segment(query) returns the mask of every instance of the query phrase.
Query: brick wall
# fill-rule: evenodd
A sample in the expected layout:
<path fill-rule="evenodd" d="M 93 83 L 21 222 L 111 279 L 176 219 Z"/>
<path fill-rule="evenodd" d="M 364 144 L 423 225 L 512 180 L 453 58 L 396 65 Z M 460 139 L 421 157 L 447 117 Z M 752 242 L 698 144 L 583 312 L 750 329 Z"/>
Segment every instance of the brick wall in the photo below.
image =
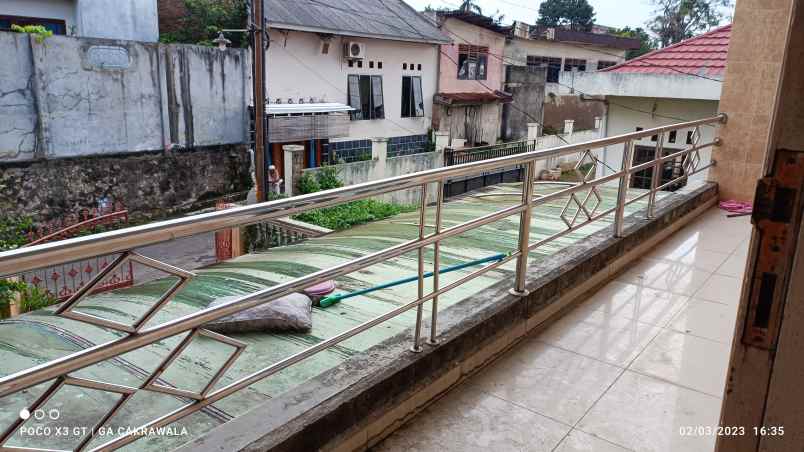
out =
<path fill-rule="evenodd" d="M 180 19 L 184 17 L 187 13 L 187 10 L 185 6 L 185 0 L 158 0 L 159 26 L 160 34 L 176 31 L 181 26 Z"/>

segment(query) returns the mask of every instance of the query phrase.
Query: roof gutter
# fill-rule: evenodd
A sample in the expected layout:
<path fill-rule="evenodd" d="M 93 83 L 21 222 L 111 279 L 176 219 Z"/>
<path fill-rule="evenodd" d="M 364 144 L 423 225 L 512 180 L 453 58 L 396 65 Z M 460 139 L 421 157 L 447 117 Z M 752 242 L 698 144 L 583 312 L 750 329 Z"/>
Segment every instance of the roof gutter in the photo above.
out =
<path fill-rule="evenodd" d="M 315 27 L 293 24 L 289 24 L 274 22 L 268 22 L 268 28 L 315 33 L 327 33 L 340 36 L 355 37 L 395 41 L 407 42 L 438 45 L 449 44 L 453 41 L 447 39 L 441 40 L 416 38 L 412 37 L 408 38 L 399 36 L 381 35 L 368 33 L 348 32 L 341 30 L 337 30 L 324 27 Z"/>

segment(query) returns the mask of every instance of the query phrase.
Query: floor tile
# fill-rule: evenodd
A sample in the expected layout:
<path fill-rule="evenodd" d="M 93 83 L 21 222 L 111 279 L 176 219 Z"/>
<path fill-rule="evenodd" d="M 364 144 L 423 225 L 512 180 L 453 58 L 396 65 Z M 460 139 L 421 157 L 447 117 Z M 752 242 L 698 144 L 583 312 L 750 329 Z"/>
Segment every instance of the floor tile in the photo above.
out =
<path fill-rule="evenodd" d="M 675 331 L 695 335 L 727 344 L 731 344 L 735 330 L 735 325 L 737 314 L 737 306 L 727 305 L 702 300 L 692 299 L 678 314 L 667 327 Z"/>
<path fill-rule="evenodd" d="M 639 356 L 629 369 L 675 383 L 685 387 L 704 392 L 713 396 L 722 397 L 730 355 L 731 345 L 669 330 L 658 335 Z"/>
<path fill-rule="evenodd" d="M 661 330 L 661 328 L 639 322 L 617 318 L 608 318 L 604 324 L 595 324 L 577 321 L 570 316 L 563 318 L 536 337 L 536 340 L 622 367 L 627 366 Z"/>
<path fill-rule="evenodd" d="M 628 452 L 632 450 L 614 444 L 592 435 L 588 434 L 574 428 L 554 452 Z"/>
<path fill-rule="evenodd" d="M 742 279 L 743 276 L 746 270 L 747 262 L 747 255 L 740 254 L 736 251 L 714 272 L 717 274 L 734 277 Z"/>
<path fill-rule="evenodd" d="M 656 326 L 666 326 L 684 306 L 688 300 L 688 297 L 632 284 L 623 283 L 618 281 L 611 281 L 568 315 L 588 323 L 600 324 L 604 323 L 608 317 L 616 317 L 638 321 Z"/>
<path fill-rule="evenodd" d="M 696 292 L 710 276 L 711 272 L 680 264 L 661 261 L 639 260 L 634 266 L 627 270 L 617 278 L 618 281 L 689 296 Z"/>
<path fill-rule="evenodd" d="M 695 298 L 736 306 L 739 304 L 742 287 L 742 279 L 715 274 L 704 283 L 694 294 Z"/>
<path fill-rule="evenodd" d="M 499 452 L 530 451 L 537 452 L 552 451 L 570 429 L 570 427 L 511 404 L 496 397 L 462 385 L 419 415 L 413 421 L 408 423 L 372 450 L 408 452 L 413 451 L 492 451 Z"/>
<path fill-rule="evenodd" d="M 577 427 L 582 430 L 639 452 L 713 452 L 715 437 L 708 436 L 700 437 L 680 435 L 679 427 L 692 426 L 714 426 L 718 425 L 721 399 L 681 387 L 650 377 L 626 371 L 584 418 Z"/>
<path fill-rule="evenodd" d="M 730 255 L 726 253 L 706 250 L 694 245 L 684 246 L 679 246 L 675 243 L 671 242 L 667 244 L 661 244 L 654 250 L 645 256 L 647 259 L 668 261 L 690 266 L 708 271 L 713 271 L 724 263 L 728 259 Z"/>
<path fill-rule="evenodd" d="M 575 424 L 621 373 L 623 369 L 533 340 L 528 340 L 519 346 L 506 356 L 471 381 L 471 386 L 570 425 Z"/>

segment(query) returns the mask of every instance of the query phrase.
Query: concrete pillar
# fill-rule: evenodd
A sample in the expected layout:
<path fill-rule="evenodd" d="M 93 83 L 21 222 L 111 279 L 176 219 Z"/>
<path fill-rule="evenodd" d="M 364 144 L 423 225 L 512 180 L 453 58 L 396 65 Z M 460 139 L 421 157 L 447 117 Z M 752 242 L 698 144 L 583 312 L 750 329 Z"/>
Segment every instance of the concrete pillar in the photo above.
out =
<path fill-rule="evenodd" d="M 571 135 L 574 131 L 574 122 L 576 121 L 569 119 L 571 120 L 565 120 L 564 123 L 564 134 L 569 135 Z"/>
<path fill-rule="evenodd" d="M 527 123 L 527 139 L 530 143 L 532 141 L 534 142 L 538 142 L 538 140 L 541 135 L 542 125 L 538 123 Z"/>
<path fill-rule="evenodd" d="M 384 137 L 372 138 L 372 158 L 375 162 L 375 165 L 373 173 L 373 180 L 385 179 L 386 175 L 386 168 L 388 145 L 389 139 Z"/>
<path fill-rule="evenodd" d="M 450 133 L 442 131 L 434 132 L 435 152 L 438 153 L 438 158 L 436 163 L 437 167 L 444 167 L 444 152 L 447 147 L 449 147 Z"/>
<path fill-rule="evenodd" d="M 300 178 L 304 167 L 304 146 L 298 145 L 283 145 L 284 157 L 284 170 L 285 192 L 287 196 L 293 196 L 296 191 L 295 186 Z"/>
<path fill-rule="evenodd" d="M 730 45 L 719 107 L 720 112 L 728 114 L 728 123 L 720 126 L 719 135 L 724 145 L 713 148 L 713 158 L 718 164 L 710 170 L 710 179 L 718 183 L 720 198 L 753 202 L 757 180 L 762 176 L 767 154 L 772 145 L 773 114 L 778 96 L 788 97 L 791 93 L 780 92 L 782 74 L 790 29 L 791 14 L 795 2 L 791 0 L 768 1 L 756 0 L 742 0 L 737 2 L 730 40 Z M 803 62 L 795 58 L 787 63 L 798 68 Z"/>
<path fill-rule="evenodd" d="M 443 152 L 445 148 L 449 146 L 450 133 L 445 131 L 434 131 L 435 148 L 436 152 Z"/>

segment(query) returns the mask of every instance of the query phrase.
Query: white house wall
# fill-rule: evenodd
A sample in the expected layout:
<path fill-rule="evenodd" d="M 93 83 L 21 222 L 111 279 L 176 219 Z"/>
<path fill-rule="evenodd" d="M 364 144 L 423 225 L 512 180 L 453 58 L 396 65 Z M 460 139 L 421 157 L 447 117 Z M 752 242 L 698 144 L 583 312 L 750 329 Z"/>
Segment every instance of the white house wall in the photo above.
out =
<path fill-rule="evenodd" d="M 0 15 L 8 15 L 30 17 L 45 19 L 65 20 L 67 33 L 71 35 L 71 30 L 77 30 L 77 21 L 76 16 L 77 5 L 77 0 L 2 0 L 0 3 Z"/>
<path fill-rule="evenodd" d="M 649 74 L 609 72 L 583 73 L 562 72 L 560 76 L 560 85 L 559 95 L 571 94 L 573 88 L 576 94 L 585 93 L 592 95 L 643 97 L 677 99 L 719 100 L 721 95 L 722 83 L 714 80 L 680 74 Z"/>
<path fill-rule="evenodd" d="M 646 129 L 682 122 L 681 120 L 662 117 L 658 115 L 668 116 L 688 120 L 693 120 L 717 115 L 719 102 L 687 99 L 659 99 L 636 97 L 618 97 L 614 96 L 608 98 L 609 102 L 606 136 L 613 136 L 636 131 L 637 126 Z M 612 169 L 618 169 L 622 167 L 623 145 L 607 147 L 597 155 L 607 164 L 598 166 L 598 175 L 607 175 L 612 173 Z M 687 147 L 686 142 L 687 132 L 694 129 L 678 131 L 676 143 L 669 143 L 667 134 L 664 143 L 665 148 L 682 150 Z M 716 136 L 714 127 L 702 126 L 700 129 L 702 134 L 701 143 L 712 142 Z M 711 161 L 711 147 L 701 151 L 701 160 L 705 163 Z M 653 146 L 657 144 L 648 137 L 635 143 L 639 146 Z M 707 175 L 707 171 L 692 177 L 692 181 L 704 181 Z M 649 112 L 654 111 L 655 115 L 640 112 L 635 110 Z"/>
<path fill-rule="evenodd" d="M 290 98 L 297 102 L 300 97 L 307 101 L 312 97 L 320 101 L 348 103 L 348 75 L 381 75 L 383 79 L 383 95 L 385 103 L 385 120 L 350 121 L 350 136 L 339 140 L 353 140 L 377 137 L 393 137 L 427 133 L 432 117 L 432 101 L 436 91 L 438 72 L 437 62 L 438 50 L 436 45 L 363 38 L 333 37 L 328 55 L 322 54 L 320 37 L 315 33 L 291 31 L 283 32 L 272 28 L 270 32 L 271 43 L 267 55 L 267 81 L 268 97 L 272 103 L 278 98 L 285 102 Z M 425 105 L 425 116 L 418 118 L 401 118 L 402 76 L 422 76 L 423 97 Z M 344 42 L 365 43 L 367 55 L 363 62 L 363 68 L 349 67 L 342 55 Z M 416 65 L 422 64 L 422 70 L 403 70 L 403 63 Z M 374 61 L 374 69 L 369 68 L 369 61 Z M 376 68 L 379 61 L 384 65 L 382 69 Z"/>
<path fill-rule="evenodd" d="M 9 15 L 61 20 L 65 21 L 68 35 L 87 37 L 150 42 L 157 42 L 159 38 L 157 0 L 1 0 L 0 5 L 0 15 Z"/>
<path fill-rule="evenodd" d="M 147 42 L 157 42 L 159 38 L 157 0 L 77 0 L 80 35 L 86 37 L 142 41 Z"/>

